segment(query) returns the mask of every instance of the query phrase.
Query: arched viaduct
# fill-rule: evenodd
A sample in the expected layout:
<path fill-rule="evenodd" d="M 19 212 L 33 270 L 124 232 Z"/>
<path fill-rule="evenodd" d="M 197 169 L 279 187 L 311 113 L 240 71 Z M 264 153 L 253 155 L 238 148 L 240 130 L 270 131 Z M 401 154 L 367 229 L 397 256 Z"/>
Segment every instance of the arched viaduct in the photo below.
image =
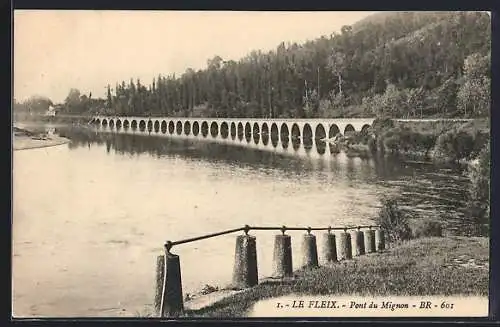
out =
<path fill-rule="evenodd" d="M 352 118 L 324 119 L 262 119 L 240 118 L 216 118 L 150 117 L 118 116 L 94 116 L 90 123 L 111 129 L 137 131 L 173 135 L 205 138 L 209 136 L 225 139 L 245 139 L 258 141 L 261 137 L 264 144 L 271 142 L 291 141 L 298 139 L 305 141 L 310 140 L 326 140 L 334 138 L 339 134 L 345 135 L 352 131 L 360 131 L 364 130 L 372 125 L 374 118 Z"/>

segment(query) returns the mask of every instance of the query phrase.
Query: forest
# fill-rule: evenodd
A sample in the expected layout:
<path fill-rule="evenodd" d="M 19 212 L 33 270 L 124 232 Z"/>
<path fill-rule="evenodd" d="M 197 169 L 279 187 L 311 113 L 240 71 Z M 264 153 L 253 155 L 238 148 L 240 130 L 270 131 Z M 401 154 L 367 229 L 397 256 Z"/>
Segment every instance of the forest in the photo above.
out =
<path fill-rule="evenodd" d="M 490 112 L 491 20 L 487 12 L 393 12 L 375 14 L 350 26 L 343 26 L 341 31 L 300 44 L 278 44 L 276 49 L 268 52 L 256 50 L 237 61 L 224 59 L 217 55 L 207 61 L 206 68 L 197 70 L 189 69 L 181 75 L 158 73 L 157 77 L 147 83 L 135 78 L 125 81 L 109 82 L 106 99 L 92 99 L 73 88 L 60 109 L 65 114 L 107 114 L 156 116 L 294 118 L 325 117 L 399 117 L 410 118 L 433 117 L 488 117 Z"/>

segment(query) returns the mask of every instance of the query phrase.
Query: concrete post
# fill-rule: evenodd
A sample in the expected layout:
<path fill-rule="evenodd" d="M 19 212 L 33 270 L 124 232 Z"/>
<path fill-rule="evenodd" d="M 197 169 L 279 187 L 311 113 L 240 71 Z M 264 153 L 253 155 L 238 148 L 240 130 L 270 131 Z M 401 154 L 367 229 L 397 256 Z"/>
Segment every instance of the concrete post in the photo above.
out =
<path fill-rule="evenodd" d="M 166 251 L 165 258 L 165 268 L 161 307 L 161 317 L 170 317 L 179 315 L 183 310 L 183 298 L 180 265 L 180 260 L 178 255 L 172 254 Z"/>
<path fill-rule="evenodd" d="M 257 263 L 256 240 L 255 236 L 245 235 L 239 235 L 236 239 L 235 258 L 233 274 L 233 287 L 242 289 L 243 288 L 251 287 L 258 284 L 258 270 Z"/>
<path fill-rule="evenodd" d="M 377 229 L 375 232 L 375 236 L 376 250 L 379 251 L 385 250 L 385 238 L 384 231 L 381 229 Z"/>
<path fill-rule="evenodd" d="M 336 242 L 335 234 L 329 232 L 325 234 L 324 235 L 322 249 L 322 256 L 326 262 L 335 262 L 337 261 L 337 257 Z"/>
<path fill-rule="evenodd" d="M 357 256 L 364 255 L 365 253 L 364 239 L 363 232 L 358 229 L 359 230 L 353 231 L 351 236 L 352 238 L 353 256 Z"/>
<path fill-rule="evenodd" d="M 351 234 L 344 232 L 340 234 L 339 241 L 339 260 L 347 260 L 352 259 Z"/>
<path fill-rule="evenodd" d="M 303 236 L 302 248 L 303 254 L 303 267 L 306 268 L 313 268 L 318 267 L 318 263 L 317 244 L 315 235 L 313 235 L 309 233 L 308 233 Z"/>
<path fill-rule="evenodd" d="M 293 276 L 292 258 L 291 239 L 290 235 L 286 235 L 275 235 L 275 239 L 273 259 L 273 277 L 289 277 Z"/>
<path fill-rule="evenodd" d="M 371 229 L 364 231 L 364 238 L 365 252 L 367 253 L 371 253 L 376 252 L 375 237 L 375 231 Z"/>
<path fill-rule="evenodd" d="M 164 276 L 165 260 L 165 256 L 160 254 L 157 258 L 156 269 L 156 275 L 155 296 L 154 303 L 155 311 L 157 315 L 160 315 L 163 286 Z"/>

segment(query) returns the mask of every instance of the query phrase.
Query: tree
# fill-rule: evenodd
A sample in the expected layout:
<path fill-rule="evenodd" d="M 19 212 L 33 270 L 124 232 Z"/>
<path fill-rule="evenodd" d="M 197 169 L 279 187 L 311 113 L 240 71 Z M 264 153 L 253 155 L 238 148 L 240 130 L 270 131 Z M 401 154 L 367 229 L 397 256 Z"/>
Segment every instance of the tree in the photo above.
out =
<path fill-rule="evenodd" d="M 107 106 L 108 110 L 112 110 L 111 109 L 113 105 L 111 90 L 109 83 L 107 86 Z"/>
<path fill-rule="evenodd" d="M 401 95 L 401 101 L 405 103 L 406 108 L 401 108 L 404 110 L 403 115 L 409 117 L 410 113 L 414 118 L 416 116 L 416 112 L 420 109 L 420 119 L 423 115 L 423 111 L 425 91 L 422 86 L 418 88 L 406 89 L 402 90 Z"/>
<path fill-rule="evenodd" d="M 440 87 L 436 89 L 435 96 L 436 99 L 435 106 L 437 110 L 442 116 L 446 117 L 450 113 L 454 113 L 456 110 L 457 99 L 458 85 L 456 80 L 453 76 L 444 81 Z"/>
<path fill-rule="evenodd" d="M 81 94 L 79 90 L 75 88 L 71 88 L 68 95 L 65 100 L 64 103 L 67 112 L 70 113 L 81 113 L 83 110 L 81 102 Z"/>
<path fill-rule="evenodd" d="M 483 56 L 477 53 L 475 53 L 468 56 L 464 61 L 464 75 L 463 77 L 464 81 L 459 90 L 457 96 L 457 106 L 463 113 L 465 117 L 472 116 L 482 116 L 489 113 L 490 109 L 490 65 L 491 59 L 489 55 Z"/>
<path fill-rule="evenodd" d="M 35 114 L 42 114 L 46 112 L 53 103 L 49 98 L 44 96 L 35 95 L 30 97 L 24 102 L 24 105 L 30 113 Z"/>
<path fill-rule="evenodd" d="M 490 111 L 490 87 L 491 83 L 489 78 L 485 76 L 481 78 L 466 79 L 465 83 L 460 88 L 457 95 L 457 105 L 460 111 L 463 112 L 464 117 L 474 117 L 488 115 Z"/>
<path fill-rule="evenodd" d="M 338 92 L 341 96 L 342 94 L 342 73 L 344 69 L 345 58 L 344 54 L 338 51 L 333 51 L 333 53 L 329 56 L 328 61 L 328 67 L 332 73 L 336 75 L 338 79 Z"/>
<path fill-rule="evenodd" d="M 121 113 L 143 115 L 148 112 L 166 115 L 190 115 L 236 117 L 246 116 L 259 117 L 294 117 L 326 115 L 367 115 L 375 113 L 379 116 L 423 116 L 432 114 L 455 115 L 459 112 L 477 115 L 487 115 L 489 111 L 489 95 L 490 29 L 491 21 L 487 14 L 477 13 L 388 13 L 382 21 L 361 22 L 354 27 L 343 26 L 341 32 L 299 44 L 286 44 L 282 42 L 270 52 L 253 51 L 238 61 L 224 61 L 219 55 L 207 60 L 207 68 L 196 71 L 189 69 L 182 75 L 158 76 L 152 87 L 141 85 L 140 81 L 117 85 L 115 97 L 112 102 L 113 109 Z M 461 87 L 460 100 L 456 96 Z M 360 106 L 364 107 L 363 111 L 356 110 Z"/>

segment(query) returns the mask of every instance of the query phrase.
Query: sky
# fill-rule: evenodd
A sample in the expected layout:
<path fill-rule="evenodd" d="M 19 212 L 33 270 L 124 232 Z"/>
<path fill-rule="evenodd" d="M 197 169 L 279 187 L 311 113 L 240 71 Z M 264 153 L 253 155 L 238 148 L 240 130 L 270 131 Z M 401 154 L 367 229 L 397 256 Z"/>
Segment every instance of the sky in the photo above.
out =
<path fill-rule="evenodd" d="M 19 102 L 33 95 L 45 95 L 56 103 L 63 102 L 71 88 L 78 88 L 83 95 L 92 92 L 92 97 L 105 97 L 107 83 L 113 88 L 116 82 L 140 78 L 142 83 L 148 85 L 157 75 L 182 74 L 187 68 L 204 69 L 208 59 L 218 55 L 225 60 L 238 60 L 254 50 L 270 51 L 283 41 L 300 43 L 339 31 L 343 25 L 350 25 L 374 12 L 259 12 L 183 11 L 104 11 L 16 10 L 14 14 L 14 96 Z"/>

